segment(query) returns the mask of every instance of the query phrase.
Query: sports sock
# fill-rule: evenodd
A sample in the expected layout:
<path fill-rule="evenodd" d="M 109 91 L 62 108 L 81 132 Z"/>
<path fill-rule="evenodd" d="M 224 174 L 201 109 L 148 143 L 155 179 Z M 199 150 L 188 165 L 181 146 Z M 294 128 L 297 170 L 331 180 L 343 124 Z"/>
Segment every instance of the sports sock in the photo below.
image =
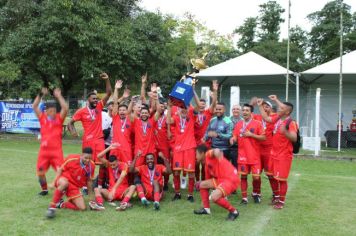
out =
<path fill-rule="evenodd" d="M 273 194 L 273 195 L 278 196 L 279 194 L 279 185 L 278 180 L 277 180 L 272 176 L 268 176 L 270 184 Z"/>
<path fill-rule="evenodd" d="M 245 177 L 241 177 L 241 188 L 242 198 L 247 198 L 247 189 L 248 187 L 247 176 Z"/>
<path fill-rule="evenodd" d="M 47 191 L 48 190 L 47 185 L 46 176 L 44 175 L 40 175 L 42 176 L 38 176 L 40 185 L 42 190 L 45 191 Z"/>
<path fill-rule="evenodd" d="M 130 201 L 130 197 L 129 196 L 125 196 L 121 203 L 128 203 Z"/>
<path fill-rule="evenodd" d="M 174 175 L 174 185 L 175 191 L 176 193 L 180 192 L 180 175 Z"/>
<path fill-rule="evenodd" d="M 64 202 L 61 208 L 71 209 L 72 210 L 79 210 L 79 208 L 74 204 L 68 201 L 66 202 Z"/>
<path fill-rule="evenodd" d="M 253 193 L 257 194 L 261 194 L 261 179 L 260 177 L 257 179 L 253 179 L 252 183 L 253 187 Z"/>
<path fill-rule="evenodd" d="M 205 208 L 210 208 L 209 197 L 209 190 L 207 189 L 201 188 L 200 191 L 200 193 L 204 209 Z"/>
<path fill-rule="evenodd" d="M 154 200 L 155 202 L 159 202 L 160 200 L 160 193 L 158 192 L 154 192 Z"/>
<path fill-rule="evenodd" d="M 57 189 L 56 188 L 53 194 L 53 198 L 51 204 L 50 202 L 50 207 L 55 208 L 57 203 L 58 203 L 63 196 L 64 194 L 65 193 Z"/>
<path fill-rule="evenodd" d="M 237 210 L 223 197 L 222 197 L 215 201 L 216 204 L 226 209 L 230 212 L 233 212 Z"/>
<path fill-rule="evenodd" d="M 194 190 L 194 188 L 195 178 L 193 177 L 189 177 L 188 188 L 188 193 L 192 195 Z"/>
<path fill-rule="evenodd" d="M 96 196 L 95 198 L 97 203 L 99 204 L 103 204 L 103 198 L 100 196 Z"/>
<path fill-rule="evenodd" d="M 140 185 L 136 185 L 136 189 L 139 197 L 141 199 L 145 196 L 144 191 L 142 185 L 138 184 Z"/>
<path fill-rule="evenodd" d="M 287 181 L 279 181 L 280 185 L 280 201 L 284 202 L 285 200 L 285 199 L 287 192 L 288 186 Z"/>

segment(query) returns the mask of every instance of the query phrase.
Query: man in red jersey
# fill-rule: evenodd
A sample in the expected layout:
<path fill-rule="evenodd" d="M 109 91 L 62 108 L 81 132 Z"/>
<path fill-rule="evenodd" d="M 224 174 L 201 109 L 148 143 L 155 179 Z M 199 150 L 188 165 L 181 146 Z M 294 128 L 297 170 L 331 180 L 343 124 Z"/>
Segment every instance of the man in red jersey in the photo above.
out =
<path fill-rule="evenodd" d="M 239 211 L 230 204 L 226 198 L 228 196 L 235 191 L 236 191 L 240 183 L 237 170 L 223 155 L 222 151 L 218 149 L 213 149 L 209 151 L 205 145 L 199 145 L 196 150 L 198 162 L 206 163 L 205 164 L 206 179 L 202 181 L 197 183 L 198 187 L 199 188 L 203 206 L 200 210 L 194 210 L 194 214 L 202 215 L 203 214 L 210 214 L 210 207 L 209 198 L 220 206 L 224 208 L 229 211 L 228 215 L 227 220 L 234 221 L 239 215 Z M 213 189 L 212 193 L 209 197 L 209 189 Z"/>
<path fill-rule="evenodd" d="M 48 94 L 48 88 L 42 88 L 41 92 L 37 96 L 34 101 L 33 105 L 33 109 L 40 123 L 40 127 L 41 140 L 40 149 L 38 154 L 37 169 L 37 173 L 39 180 L 40 185 L 42 190 L 38 195 L 44 196 L 48 194 L 46 175 L 45 175 L 50 165 L 56 171 L 61 165 L 63 161 L 62 140 L 62 126 L 68 112 L 68 106 L 65 101 L 63 97 L 59 88 L 56 88 L 53 92 L 54 97 L 57 99 L 61 107 L 60 113 L 56 112 L 56 103 L 46 103 L 46 112 L 42 112 L 39 108 L 39 104 L 43 96 Z"/>
<path fill-rule="evenodd" d="M 261 98 L 258 102 L 261 114 L 264 120 L 267 122 L 274 124 L 272 144 L 271 155 L 272 159 L 272 163 L 273 175 L 277 182 L 272 188 L 272 189 L 275 194 L 274 198 L 272 199 L 272 203 L 275 209 L 281 209 L 284 207 L 285 199 L 288 187 L 287 181 L 289 174 L 292 162 L 293 156 L 293 142 L 296 142 L 297 138 L 297 124 L 292 120 L 290 116 L 293 111 L 293 104 L 286 102 L 283 103 L 279 101 L 276 95 L 271 95 L 268 97 L 278 105 L 278 117 L 269 117 L 263 108 L 263 101 Z"/>
<path fill-rule="evenodd" d="M 173 154 L 173 162 L 174 180 L 175 196 L 173 197 L 173 201 L 176 200 L 181 199 L 180 186 L 180 174 L 182 170 L 188 173 L 189 178 L 188 185 L 188 193 L 187 200 L 194 203 L 193 193 L 194 189 L 195 175 L 195 151 L 196 143 L 194 135 L 194 125 L 198 108 L 189 107 L 188 109 L 182 108 L 180 110 L 179 115 L 173 116 L 172 118 L 172 102 L 169 100 L 168 104 L 167 121 L 170 125 L 174 124 L 174 134 L 175 140 Z M 196 104 L 200 104 L 199 103 L 195 96 Z"/>
<path fill-rule="evenodd" d="M 56 208 L 63 208 L 75 210 L 86 210 L 84 199 L 80 191 L 83 186 L 87 187 L 89 191 L 89 198 L 93 200 L 92 181 L 94 175 L 95 169 L 95 165 L 92 160 L 91 162 L 93 150 L 89 147 L 85 147 L 82 152 L 82 154 L 70 154 L 59 169 L 58 169 L 56 177 L 54 181 L 55 182 L 50 185 L 55 187 L 55 189 L 52 201 L 50 204 L 46 214 L 47 218 L 54 218 Z M 65 202 L 61 201 L 63 195 L 66 195 L 67 201 Z"/>
<path fill-rule="evenodd" d="M 146 154 L 145 159 L 146 164 L 139 166 L 135 167 L 135 164 L 138 159 L 143 159 L 143 156 L 139 153 L 136 155 L 130 167 L 130 172 L 137 174 L 140 178 L 135 180 L 136 187 L 137 189 L 138 195 L 143 205 L 147 206 L 150 202 L 148 201 L 154 201 L 154 209 L 159 211 L 160 207 L 160 200 L 162 196 L 163 192 L 163 174 L 171 174 L 171 169 L 168 158 L 164 157 L 163 152 L 160 152 L 159 155 L 164 161 L 164 165 L 159 164 L 155 164 L 154 155 L 151 153 Z"/>
<path fill-rule="evenodd" d="M 236 125 L 233 132 L 233 136 L 230 141 L 231 144 L 237 141 L 238 145 L 238 170 L 241 175 L 241 185 L 242 199 L 241 204 L 248 204 L 247 191 L 248 187 L 247 178 L 248 174 L 252 173 L 253 181 L 253 192 L 256 192 L 257 184 L 260 180 L 261 167 L 260 156 L 260 141 L 265 140 L 265 134 L 261 122 L 256 120 L 252 119 L 253 106 L 249 104 L 244 104 L 242 110 L 243 120 L 239 121 Z"/>
<path fill-rule="evenodd" d="M 115 143 L 104 150 L 103 152 L 99 153 L 98 158 L 103 164 L 107 169 L 109 180 L 108 189 L 100 188 L 94 188 L 96 204 L 92 203 L 90 205 L 91 208 L 95 210 L 104 210 L 103 201 L 104 199 L 112 202 L 118 200 L 122 200 L 119 207 L 116 208 L 116 210 L 124 211 L 127 208 L 131 206 L 129 202 L 136 188 L 134 185 L 129 185 L 127 176 L 128 172 L 128 166 L 126 163 L 119 161 L 115 155 L 110 155 L 107 161 L 105 157 L 107 153 L 116 148 Z"/>
<path fill-rule="evenodd" d="M 262 125 L 265 132 L 266 140 L 261 142 L 260 150 L 261 164 L 261 170 L 265 170 L 264 171 L 269 180 L 272 191 L 276 188 L 272 186 L 276 184 L 276 181 L 273 177 L 272 162 L 271 154 L 273 134 L 274 125 L 271 123 L 265 121 L 260 114 L 253 114 L 253 118 L 257 120 L 262 122 Z M 272 119 L 278 116 L 275 112 L 273 114 L 272 105 L 269 101 L 263 101 L 262 106 L 267 115 Z M 261 202 L 261 178 L 256 181 L 256 191 L 252 194 L 255 202 Z M 273 196 L 277 193 L 273 192 Z M 256 101 L 258 102 L 261 100 L 259 99 Z"/>
<path fill-rule="evenodd" d="M 205 99 L 199 99 L 198 97 L 195 99 L 199 100 L 199 110 L 195 124 L 195 137 L 197 145 L 198 145 L 202 144 L 202 140 L 204 136 L 211 119 L 214 113 L 215 107 L 217 103 L 217 97 L 218 85 L 217 80 L 213 80 L 212 83 L 212 89 L 213 89 L 211 94 L 212 100 L 210 107 L 206 110 L 206 103 Z M 196 181 L 199 181 L 200 179 L 204 179 L 204 165 L 202 165 L 201 172 L 200 171 L 200 163 L 196 163 L 196 167 L 195 172 Z M 194 95 L 197 96 L 197 94 Z"/>
<path fill-rule="evenodd" d="M 78 136 L 74 126 L 74 122 L 81 121 L 84 131 L 82 139 L 82 147 L 91 147 L 93 151 L 93 161 L 97 164 L 97 154 L 104 150 L 105 146 L 103 137 L 102 124 L 102 111 L 112 92 L 109 76 L 105 73 L 100 74 L 101 79 L 105 80 L 106 84 L 106 94 L 104 98 L 99 101 L 96 93 L 92 92 L 88 94 L 87 99 L 87 106 L 76 111 L 72 118 L 68 124 L 68 129 L 73 136 Z"/>

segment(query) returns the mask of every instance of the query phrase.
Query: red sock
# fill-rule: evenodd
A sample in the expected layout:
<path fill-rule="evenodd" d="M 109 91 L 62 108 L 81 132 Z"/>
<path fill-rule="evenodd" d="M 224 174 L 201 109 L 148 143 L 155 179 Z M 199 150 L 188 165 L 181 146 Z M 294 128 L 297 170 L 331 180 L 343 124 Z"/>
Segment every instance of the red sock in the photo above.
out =
<path fill-rule="evenodd" d="M 189 177 L 188 188 L 188 193 L 192 195 L 194 190 L 195 178 L 193 177 Z"/>
<path fill-rule="evenodd" d="M 268 176 L 269 178 L 270 185 L 274 196 L 279 196 L 279 184 L 277 180 L 272 176 Z"/>
<path fill-rule="evenodd" d="M 158 192 L 154 192 L 154 200 L 155 202 L 159 202 L 160 200 L 160 193 Z"/>
<path fill-rule="evenodd" d="M 253 183 L 252 181 L 253 187 L 253 193 L 260 194 L 261 192 L 261 179 L 260 177 L 257 179 L 253 179 Z"/>
<path fill-rule="evenodd" d="M 205 208 L 210 208 L 209 197 L 209 190 L 207 189 L 201 188 L 200 191 L 200 193 L 204 209 Z"/>
<path fill-rule="evenodd" d="M 175 192 L 178 193 L 180 192 L 180 175 L 174 175 L 174 182 Z"/>
<path fill-rule="evenodd" d="M 106 174 L 107 168 L 100 166 L 99 170 L 98 179 L 98 185 L 102 186 L 104 181 L 106 177 Z"/>
<path fill-rule="evenodd" d="M 138 194 L 138 195 L 141 200 L 144 196 L 145 197 L 144 191 L 142 185 L 140 184 L 138 185 L 136 185 L 136 187 Z"/>
<path fill-rule="evenodd" d="M 220 198 L 216 201 L 214 202 L 218 205 L 226 209 L 230 212 L 233 212 L 237 209 L 235 208 L 223 197 Z"/>
<path fill-rule="evenodd" d="M 39 181 L 41 188 L 43 191 L 47 191 L 48 190 L 47 185 L 46 177 L 44 176 L 39 176 Z"/>
<path fill-rule="evenodd" d="M 79 209 L 76 205 L 72 203 L 67 201 L 68 202 L 64 202 L 61 208 L 64 208 L 74 210 L 79 210 Z"/>
<path fill-rule="evenodd" d="M 57 189 L 55 189 L 53 196 L 52 202 L 50 203 L 50 207 L 55 208 L 57 203 L 58 203 L 63 196 L 64 194 L 65 193 Z"/>
<path fill-rule="evenodd" d="M 100 196 L 96 196 L 95 199 L 96 197 L 96 202 L 99 204 L 103 204 L 103 198 Z"/>
<path fill-rule="evenodd" d="M 128 203 L 130 201 L 130 197 L 129 196 L 125 196 L 123 200 L 122 199 L 122 203 Z M 140 198 L 141 198 L 141 197 L 140 196 Z"/>
<path fill-rule="evenodd" d="M 285 199 L 287 192 L 288 186 L 287 181 L 279 181 L 280 187 L 280 201 L 284 202 L 285 200 Z"/>
<path fill-rule="evenodd" d="M 242 198 L 247 198 L 247 190 L 248 186 L 247 177 L 241 177 L 241 188 Z"/>

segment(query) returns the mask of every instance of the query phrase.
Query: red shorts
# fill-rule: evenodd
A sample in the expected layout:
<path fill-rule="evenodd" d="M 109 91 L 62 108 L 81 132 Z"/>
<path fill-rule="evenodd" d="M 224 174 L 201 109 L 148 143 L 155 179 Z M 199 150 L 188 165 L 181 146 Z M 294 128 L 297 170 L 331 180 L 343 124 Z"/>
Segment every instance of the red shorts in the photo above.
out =
<path fill-rule="evenodd" d="M 126 163 L 129 165 L 131 164 L 132 160 L 132 154 L 131 149 L 129 150 L 114 149 L 110 151 L 110 155 L 115 155 L 119 161 Z"/>
<path fill-rule="evenodd" d="M 272 161 L 273 175 L 275 179 L 282 181 L 286 181 L 288 178 L 290 171 L 292 163 L 292 158 L 290 158 L 282 160 L 272 159 Z"/>
<path fill-rule="evenodd" d="M 261 165 L 260 163 L 254 164 L 240 164 L 239 162 L 238 167 L 238 173 L 241 175 L 247 175 L 251 173 L 254 176 L 260 176 L 261 172 Z"/>
<path fill-rule="evenodd" d="M 260 148 L 261 166 L 261 170 L 265 170 L 263 171 L 267 174 L 265 175 L 273 175 L 272 162 L 271 152 L 272 146 L 262 146 L 262 144 Z"/>
<path fill-rule="evenodd" d="M 165 147 L 156 147 L 157 153 L 158 154 L 160 152 L 162 152 L 163 156 L 169 160 L 170 160 L 170 151 L 168 147 L 167 146 Z"/>
<path fill-rule="evenodd" d="M 224 179 L 216 179 L 214 178 L 212 179 L 214 184 L 215 189 L 219 189 L 223 194 L 224 197 L 228 196 L 233 192 L 237 190 L 239 185 L 240 185 L 240 181 L 237 177 L 237 181 L 234 182 L 230 180 Z"/>
<path fill-rule="evenodd" d="M 128 190 L 129 186 L 127 185 L 120 185 L 116 190 L 113 200 L 122 200 L 124 197 L 125 192 Z M 110 188 L 109 191 L 111 190 Z"/>
<path fill-rule="evenodd" d="M 66 196 L 68 201 L 69 201 L 76 198 L 81 197 L 82 197 L 82 194 L 80 190 L 77 186 L 68 181 L 68 186 L 65 191 Z M 58 187 L 57 181 L 61 178 L 66 178 L 62 176 L 60 176 L 55 182 L 55 187 Z"/>
<path fill-rule="evenodd" d="M 142 183 L 143 186 L 145 191 L 145 195 L 146 199 L 151 200 L 149 201 L 154 201 L 154 190 L 153 186 L 149 184 L 150 185 Z M 163 194 L 162 187 L 160 184 L 160 200 L 163 196 Z"/>
<path fill-rule="evenodd" d="M 195 148 L 191 148 L 193 149 L 183 150 L 185 151 L 174 152 L 173 157 L 173 170 L 183 170 L 187 172 L 195 172 L 196 157 L 196 153 Z"/>
<path fill-rule="evenodd" d="M 56 171 L 62 164 L 64 159 L 63 158 L 63 153 L 62 149 L 44 150 L 41 147 L 38 154 L 37 167 L 36 166 L 37 171 L 37 175 L 42 175 L 46 173 L 50 165 Z"/>
<path fill-rule="evenodd" d="M 91 147 L 93 151 L 92 158 L 93 161 L 97 164 L 99 162 L 97 158 L 97 155 L 105 149 L 105 146 L 104 139 L 100 138 L 101 139 L 97 139 L 89 141 L 83 141 L 82 146 L 82 148 L 89 147 Z"/>

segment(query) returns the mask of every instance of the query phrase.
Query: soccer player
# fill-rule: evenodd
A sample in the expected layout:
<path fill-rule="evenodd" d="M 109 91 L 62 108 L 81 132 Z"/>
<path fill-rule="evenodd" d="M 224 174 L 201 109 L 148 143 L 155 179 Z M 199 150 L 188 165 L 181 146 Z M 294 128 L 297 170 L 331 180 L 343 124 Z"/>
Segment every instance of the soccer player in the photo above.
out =
<path fill-rule="evenodd" d="M 169 100 L 168 104 L 167 121 L 170 125 L 174 124 L 174 134 L 175 140 L 173 154 L 173 160 L 174 182 L 175 194 L 172 200 L 176 200 L 181 199 L 180 186 L 180 174 L 182 170 L 188 173 L 189 180 L 188 183 L 188 193 L 187 200 L 194 203 L 193 193 L 194 189 L 195 175 L 195 151 L 196 143 L 194 135 L 194 125 L 198 108 L 189 107 L 189 109 L 181 108 L 178 115 L 172 117 L 172 112 L 171 110 L 172 106 L 172 102 Z M 199 101 L 196 101 L 196 104 L 199 104 Z"/>
<path fill-rule="evenodd" d="M 140 152 L 136 155 L 130 167 L 130 172 L 138 174 L 140 178 L 136 178 L 135 182 L 138 194 L 139 197 L 143 205 L 147 206 L 150 202 L 148 201 L 154 201 L 154 209 L 159 211 L 160 207 L 160 200 L 162 196 L 163 192 L 163 175 L 171 173 L 171 168 L 169 162 L 167 158 L 163 156 L 162 152 L 160 152 L 159 155 L 164 161 L 164 165 L 159 164 L 155 164 L 154 155 L 151 153 L 146 154 L 145 159 L 146 164 L 140 166 L 134 165 L 138 159 L 144 159 Z"/>
<path fill-rule="evenodd" d="M 248 174 L 252 173 L 253 181 L 253 191 L 252 195 L 254 199 L 255 203 L 260 203 L 261 199 L 257 192 L 257 185 L 260 180 L 261 167 L 260 156 L 260 141 L 265 140 L 265 136 L 263 128 L 261 122 L 256 120 L 252 119 L 253 106 L 249 104 L 244 104 L 242 110 L 243 120 L 239 121 L 236 125 L 233 132 L 233 136 L 230 141 L 231 145 L 232 144 L 237 141 L 239 149 L 238 150 L 238 170 L 241 175 L 241 185 L 242 199 L 241 204 L 248 204 L 247 191 L 248 187 L 247 178 Z"/>
<path fill-rule="evenodd" d="M 274 124 L 272 144 L 271 154 L 272 160 L 272 166 L 274 179 L 277 181 L 275 185 L 273 185 L 273 192 L 276 194 L 272 200 L 273 207 L 276 209 L 282 209 L 284 205 L 288 187 L 287 181 L 292 163 L 293 155 L 293 142 L 296 142 L 297 138 L 297 124 L 292 120 L 290 116 L 293 111 L 293 104 L 286 102 L 280 102 L 276 95 L 270 95 L 269 99 L 275 102 L 278 106 L 277 117 L 270 118 L 267 114 L 263 108 L 263 101 L 261 98 L 258 102 L 260 110 L 262 116 L 265 121 Z"/>
<path fill-rule="evenodd" d="M 33 104 L 33 109 L 40 123 L 40 127 L 41 140 L 40 149 L 38 154 L 37 169 L 37 173 L 39 180 L 40 185 L 42 190 L 38 195 L 44 196 L 48 194 L 46 175 L 45 175 L 50 165 L 56 172 L 61 165 L 63 161 L 62 140 L 62 134 L 63 130 L 62 126 L 68 112 L 68 106 L 65 101 L 63 97 L 59 88 L 56 88 L 53 92 L 54 97 L 57 99 L 60 105 L 61 109 L 60 113 L 57 113 L 55 103 L 46 103 L 46 111 L 42 113 L 38 106 L 42 97 L 48 94 L 48 88 L 42 88 L 40 93 L 36 97 Z"/>
<path fill-rule="evenodd" d="M 93 151 L 92 151 L 91 147 L 86 147 L 82 149 L 82 154 L 70 154 L 58 170 L 54 182 L 50 185 L 55 187 L 55 189 L 52 201 L 50 204 L 46 214 L 47 218 L 54 218 L 56 208 L 64 208 L 74 210 L 86 210 L 84 199 L 80 191 L 83 186 L 87 187 L 89 191 L 89 198 L 93 200 L 92 181 L 94 176 L 95 168 L 95 163 L 91 160 Z M 68 200 L 64 203 L 61 199 L 65 194 Z"/>
<path fill-rule="evenodd" d="M 205 175 L 206 179 L 200 182 L 196 182 L 199 188 L 203 206 L 204 207 L 198 210 L 194 210 L 194 214 L 202 215 L 203 214 L 210 214 L 210 206 L 209 199 L 213 201 L 218 205 L 228 210 L 229 212 L 227 220 L 234 221 L 239 215 L 239 211 L 230 204 L 226 198 L 228 196 L 235 191 L 236 191 L 240 183 L 237 170 L 223 155 L 222 151 L 218 149 L 213 149 L 207 152 L 207 147 L 204 145 L 199 145 L 196 150 L 197 158 L 198 162 L 205 162 Z M 209 198 L 209 190 L 213 188 L 213 190 Z"/>
<path fill-rule="evenodd" d="M 116 208 L 116 210 L 124 211 L 124 210 L 132 205 L 129 202 L 136 188 L 134 184 L 129 186 L 127 174 L 128 174 L 128 166 L 126 163 L 118 161 L 117 157 L 114 155 L 110 155 L 108 160 L 105 159 L 105 155 L 111 150 L 115 148 L 115 144 L 111 145 L 98 155 L 98 158 L 107 168 L 109 179 L 109 184 L 108 189 L 98 187 L 94 188 L 96 202 L 97 204 L 90 205 L 91 208 L 97 210 L 101 210 L 105 209 L 103 205 L 103 198 L 111 202 L 118 200 L 122 200 L 119 207 Z"/>
<path fill-rule="evenodd" d="M 82 147 L 91 147 L 93 151 L 93 161 L 98 164 L 97 158 L 97 154 L 104 150 L 105 146 L 103 137 L 102 124 L 102 111 L 109 98 L 111 95 L 112 90 L 109 78 L 109 76 L 105 73 L 100 74 L 100 78 L 106 82 L 106 94 L 104 98 L 99 101 L 96 93 L 92 92 L 88 94 L 87 99 L 87 106 L 76 111 L 72 118 L 68 124 L 68 129 L 72 135 L 77 137 L 78 135 L 75 129 L 74 123 L 80 120 L 83 126 L 84 132 L 82 139 Z"/>

